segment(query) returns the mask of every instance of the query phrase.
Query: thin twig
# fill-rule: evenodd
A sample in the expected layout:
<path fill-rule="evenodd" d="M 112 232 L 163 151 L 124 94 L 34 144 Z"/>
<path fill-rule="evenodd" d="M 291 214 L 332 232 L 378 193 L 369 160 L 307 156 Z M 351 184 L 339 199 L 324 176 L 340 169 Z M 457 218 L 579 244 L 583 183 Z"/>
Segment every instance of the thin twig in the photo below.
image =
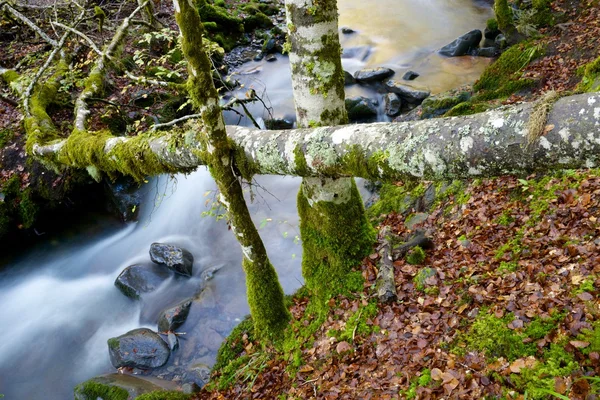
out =
<path fill-rule="evenodd" d="M 172 120 L 166 123 L 162 123 L 153 125 L 151 129 L 153 131 L 167 127 L 168 127 L 172 126 L 189 119 L 199 118 L 203 115 L 199 114 L 192 114 L 176 119 Z"/>
<path fill-rule="evenodd" d="M 102 57 L 103 55 L 102 51 L 97 47 L 93 40 L 83 33 L 73 28 L 58 22 L 51 22 L 52 25 L 54 25 L 58 26 L 79 36 L 85 40 L 87 41 L 90 46 L 96 53 Z"/>

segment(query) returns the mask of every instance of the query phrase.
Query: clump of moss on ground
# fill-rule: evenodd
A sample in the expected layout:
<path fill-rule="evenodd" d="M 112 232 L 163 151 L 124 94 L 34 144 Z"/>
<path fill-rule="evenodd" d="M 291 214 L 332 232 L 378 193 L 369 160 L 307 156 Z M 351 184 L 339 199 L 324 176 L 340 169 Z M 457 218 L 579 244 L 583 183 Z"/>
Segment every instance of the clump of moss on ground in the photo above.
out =
<path fill-rule="evenodd" d="M 118 387 L 103 384 L 96 382 L 90 380 L 76 386 L 74 390 L 76 396 L 81 396 L 76 398 L 88 399 L 90 400 L 100 398 L 106 400 L 127 400 L 129 397 L 129 393 L 125 389 Z"/>
<path fill-rule="evenodd" d="M 581 92 L 595 92 L 600 90 L 600 56 L 598 58 L 584 67 L 581 72 L 583 76 L 577 90 Z"/>

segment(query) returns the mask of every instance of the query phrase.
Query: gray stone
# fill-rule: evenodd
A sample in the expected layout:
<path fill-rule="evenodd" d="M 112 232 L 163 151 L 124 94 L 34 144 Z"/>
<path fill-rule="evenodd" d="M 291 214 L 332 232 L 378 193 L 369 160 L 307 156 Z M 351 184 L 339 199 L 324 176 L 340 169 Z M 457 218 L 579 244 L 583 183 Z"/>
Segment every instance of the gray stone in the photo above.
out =
<path fill-rule="evenodd" d="M 504 35 L 500 34 L 495 39 L 495 43 L 498 48 L 503 49 L 507 47 L 508 46 L 508 42 L 506 37 Z"/>
<path fill-rule="evenodd" d="M 402 79 L 407 80 L 413 80 L 420 76 L 421 75 L 411 70 L 409 70 L 403 75 Z"/>
<path fill-rule="evenodd" d="M 395 117 L 400 113 L 402 104 L 401 98 L 395 93 L 389 93 L 384 96 L 384 108 L 385 114 L 391 117 Z"/>
<path fill-rule="evenodd" d="M 371 99 L 361 96 L 346 99 L 345 102 L 346 109 L 348 113 L 348 117 L 351 122 L 361 121 L 362 120 L 372 118 L 377 116 L 377 110 L 376 103 Z"/>
<path fill-rule="evenodd" d="M 371 53 L 371 46 L 360 46 L 348 48 L 344 48 L 342 52 L 341 58 L 346 58 L 355 59 L 363 61 L 369 57 Z"/>
<path fill-rule="evenodd" d="M 341 30 L 343 34 L 350 34 L 355 33 L 355 30 L 351 29 L 353 28 L 346 27 L 342 27 Z"/>
<path fill-rule="evenodd" d="M 127 367 L 145 369 L 157 368 L 163 366 L 167 361 L 170 355 L 170 351 L 168 345 L 158 334 L 147 328 L 140 328 L 128 332 L 120 336 L 108 340 L 108 344 L 110 360 L 112 364 L 115 368 Z"/>
<path fill-rule="evenodd" d="M 344 71 L 344 84 L 345 86 L 355 84 L 356 82 L 356 81 L 350 72 Z"/>
<path fill-rule="evenodd" d="M 490 58 L 497 57 L 500 53 L 499 49 L 496 47 L 486 47 L 478 49 L 477 54 L 478 56 L 482 57 L 486 57 Z"/>
<path fill-rule="evenodd" d="M 277 60 L 277 57 L 273 54 L 268 54 L 265 58 L 266 61 L 269 62 L 273 62 Z"/>
<path fill-rule="evenodd" d="M 181 326 L 186 320 L 190 310 L 193 299 L 186 299 L 178 304 L 163 311 L 160 315 L 158 321 L 158 330 L 161 332 L 168 332 L 173 331 Z"/>
<path fill-rule="evenodd" d="M 272 118 L 274 119 L 269 119 L 265 120 L 265 127 L 269 130 L 279 130 L 292 129 L 294 124 L 293 120 L 282 118 Z"/>
<path fill-rule="evenodd" d="M 153 243 L 150 248 L 150 257 L 152 261 L 157 264 L 166 266 L 170 269 L 177 273 L 188 277 L 192 275 L 193 262 L 194 260 L 193 255 L 186 249 L 171 244 Z"/>
<path fill-rule="evenodd" d="M 425 98 L 429 97 L 430 93 L 429 91 L 420 90 L 394 80 L 390 80 L 385 83 L 386 88 L 389 92 L 398 94 L 402 99 L 407 101 L 411 103 L 420 104 Z"/>
<path fill-rule="evenodd" d="M 115 281 L 115 286 L 126 296 L 137 300 L 141 294 L 152 292 L 168 278 L 172 275 L 170 272 L 159 266 L 154 264 L 135 264 L 124 269 Z"/>
<path fill-rule="evenodd" d="M 410 217 L 405 220 L 405 225 L 409 230 L 413 230 L 413 228 L 417 225 L 422 223 L 426 221 L 429 216 L 429 214 L 425 213 L 417 213 L 410 216 Z"/>
<path fill-rule="evenodd" d="M 169 346 L 169 347 L 172 352 L 179 348 L 179 341 L 177 335 L 176 336 L 173 332 L 169 332 L 167 336 L 167 342 Z"/>
<path fill-rule="evenodd" d="M 490 30 L 490 29 L 486 27 L 484 31 L 484 37 L 487 39 L 495 40 L 494 39 L 502 32 L 498 29 Z"/>
<path fill-rule="evenodd" d="M 472 54 L 474 50 L 478 48 L 480 43 L 483 36 L 481 30 L 473 30 L 461 36 L 451 43 L 441 48 L 439 52 L 441 54 L 449 57 L 453 57 L 467 55 Z"/>
<path fill-rule="evenodd" d="M 354 78 L 359 82 L 372 82 L 381 81 L 393 75 L 394 71 L 389 68 L 383 67 L 377 67 L 375 68 L 368 68 L 362 69 L 358 71 L 354 74 Z"/>
<path fill-rule="evenodd" d="M 187 371 L 184 377 L 185 381 L 193 383 L 202 388 L 210 379 L 210 367 L 205 364 L 195 364 Z"/>

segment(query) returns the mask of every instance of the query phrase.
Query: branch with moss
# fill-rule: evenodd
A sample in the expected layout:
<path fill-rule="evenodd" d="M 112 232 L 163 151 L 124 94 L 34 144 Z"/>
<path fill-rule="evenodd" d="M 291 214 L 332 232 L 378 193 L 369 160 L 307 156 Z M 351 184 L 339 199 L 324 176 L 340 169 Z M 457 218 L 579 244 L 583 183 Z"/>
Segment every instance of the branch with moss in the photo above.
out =
<path fill-rule="evenodd" d="M 544 124 L 546 133 L 528 146 L 528 124 L 534 108 L 530 103 L 508 106 L 478 114 L 402 123 L 381 123 L 273 131 L 234 126 L 227 126 L 228 136 L 235 145 L 235 165 L 247 178 L 254 174 L 271 174 L 310 177 L 362 177 L 374 180 L 412 180 L 416 179 L 441 180 L 498 176 L 507 174 L 521 176 L 537 171 L 556 169 L 594 168 L 600 166 L 600 134 L 596 124 L 600 124 L 600 114 L 594 106 L 600 99 L 600 93 L 590 93 L 561 98 L 552 107 Z M 203 121 L 190 121 L 183 127 L 166 131 L 160 136 L 143 136 L 144 143 L 166 170 L 187 170 L 206 163 L 197 152 L 201 145 L 195 134 L 204 130 Z M 110 152 L 117 141 L 123 146 L 136 146 L 128 143 L 135 138 L 119 138 L 107 136 L 101 142 L 93 133 L 82 133 L 81 139 L 111 164 Z M 35 155 L 51 160 L 62 154 L 65 140 L 34 147 Z"/>

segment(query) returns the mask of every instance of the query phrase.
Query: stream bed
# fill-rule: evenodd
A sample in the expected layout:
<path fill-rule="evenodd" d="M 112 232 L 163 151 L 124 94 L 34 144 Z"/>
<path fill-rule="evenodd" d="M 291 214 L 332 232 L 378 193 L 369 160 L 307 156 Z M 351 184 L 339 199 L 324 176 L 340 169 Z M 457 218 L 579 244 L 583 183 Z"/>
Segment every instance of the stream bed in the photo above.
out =
<path fill-rule="evenodd" d="M 187 333 L 166 366 L 154 374 L 171 379 L 181 376 L 191 366 L 212 366 L 218 348 L 223 339 L 248 312 L 240 248 L 224 220 L 202 214 L 210 211 L 215 201 L 215 184 L 204 167 L 187 176 L 159 177 L 142 187 L 144 199 L 138 223 L 121 224 L 101 219 L 90 225 L 77 227 L 74 234 L 47 240 L 2 268 L 0 274 L 0 390 L 6 400 L 69 400 L 76 384 L 97 375 L 115 371 L 109 360 L 106 340 L 135 328 L 146 327 L 156 330 L 156 318 L 163 309 L 191 296 L 197 296 L 186 322 L 178 331 Z M 434 94 L 475 81 L 490 60 L 476 57 L 443 58 L 436 53 L 437 49 L 472 29 L 483 29 L 492 12 L 488 5 L 467 0 L 380 0 L 375 4 L 359 0 L 339 0 L 340 25 L 355 29 L 356 33 L 339 37 L 347 54 L 343 59 L 344 69 L 352 73 L 361 68 L 383 66 L 395 69 L 398 80 L 409 68 L 422 75 L 412 83 L 415 87 L 428 89 Z M 300 179 L 287 177 L 260 176 L 246 195 L 253 198 L 251 211 L 286 293 L 291 293 L 302 284 L 300 264 L 301 255 L 296 208 L 296 196 Z M 138 262 L 149 262 L 149 247 L 152 242 L 175 243 L 188 249 L 195 257 L 193 277 L 189 278 L 170 278 L 155 291 L 135 302 L 124 296 L 113 284 L 123 268 Z M 276 62 L 252 62 L 241 66 L 236 78 L 266 97 L 275 117 L 293 118 L 294 112 L 288 58 L 279 54 Z M 347 95 L 382 96 L 368 86 L 347 86 Z M 261 104 L 249 107 L 255 116 L 268 117 Z M 212 279 L 205 281 L 201 272 L 211 268 L 217 269 Z M 226 113 L 227 123 L 237 123 L 237 116 Z"/>

